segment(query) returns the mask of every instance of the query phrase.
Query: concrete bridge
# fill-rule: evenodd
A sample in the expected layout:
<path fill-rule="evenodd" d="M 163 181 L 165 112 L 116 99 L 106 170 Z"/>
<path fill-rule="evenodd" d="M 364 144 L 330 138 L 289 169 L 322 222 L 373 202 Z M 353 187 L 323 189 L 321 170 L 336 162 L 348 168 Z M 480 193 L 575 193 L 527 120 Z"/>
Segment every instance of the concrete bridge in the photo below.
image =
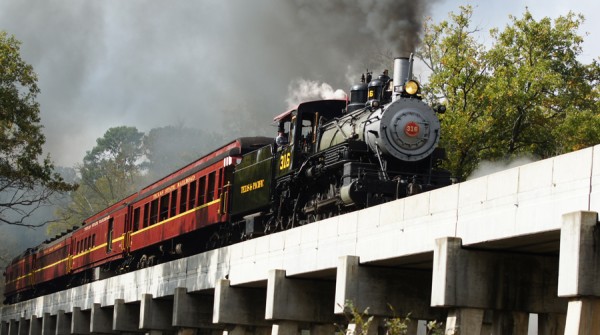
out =
<path fill-rule="evenodd" d="M 600 146 L 523 166 L 452 186 L 197 255 L 1 308 L 1 335 L 45 335 L 130 333 L 207 334 L 333 334 L 337 329 L 334 323 L 344 324 L 344 304 L 350 300 L 360 312 L 368 307 L 368 314 L 375 316 L 369 330 L 373 334 L 380 330 L 385 317 L 410 315 L 409 334 L 424 334 L 424 320 L 444 321 L 447 334 L 526 334 L 536 327 L 539 334 L 600 334 L 600 231 L 596 212 L 600 211 Z M 534 319 L 538 325 L 527 325 Z"/>

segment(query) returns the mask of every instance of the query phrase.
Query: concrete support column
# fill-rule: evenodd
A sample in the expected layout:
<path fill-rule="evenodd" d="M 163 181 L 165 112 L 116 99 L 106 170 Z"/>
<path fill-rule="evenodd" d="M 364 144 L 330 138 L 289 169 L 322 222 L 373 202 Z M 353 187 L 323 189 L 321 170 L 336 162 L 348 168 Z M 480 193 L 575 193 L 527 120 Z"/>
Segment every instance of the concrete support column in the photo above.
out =
<path fill-rule="evenodd" d="M 115 333 L 112 328 L 113 324 L 114 307 L 113 306 L 102 308 L 100 303 L 93 303 L 91 311 L 90 328 L 90 332 L 95 333 L 102 333 L 104 334 Z"/>
<path fill-rule="evenodd" d="M 528 313 L 565 313 L 568 301 L 557 297 L 558 260 L 556 257 L 514 253 L 463 249 L 461 239 L 457 238 L 443 238 L 437 240 L 434 252 L 433 277 L 431 305 L 440 307 L 461 308 L 472 308 L 493 311 L 494 319 L 491 332 L 495 334 L 501 329 L 500 333 L 521 334 L 524 326 L 526 332 L 528 320 Z M 515 316 L 515 312 L 523 313 Z M 463 335 L 463 329 L 458 329 Z"/>
<path fill-rule="evenodd" d="M 212 321 L 212 315 L 214 304 L 214 296 L 208 295 L 188 294 L 186 288 L 181 287 L 175 289 L 174 295 L 173 306 L 172 324 L 174 327 L 191 328 L 210 328 L 224 329 L 220 326 L 214 325 Z"/>
<path fill-rule="evenodd" d="M 194 328 L 178 328 L 176 334 L 177 335 L 197 335 L 198 333 L 198 329 Z"/>
<path fill-rule="evenodd" d="M 33 315 L 30 320 L 29 323 L 29 328 L 28 335 L 41 335 L 42 329 L 42 318 L 39 318 L 35 315 Z"/>
<path fill-rule="evenodd" d="M 433 310 L 428 303 L 431 299 L 431 287 L 432 273 L 427 270 L 415 270 L 369 266 L 360 266 L 358 256 L 344 256 L 339 258 L 335 295 L 335 314 L 342 314 L 347 301 L 351 301 L 356 309 L 361 312 L 368 308 L 371 315 L 404 317 L 411 312 L 411 318 L 418 319 L 440 319 L 443 315 L 440 310 Z M 394 310 L 389 309 L 391 305 Z"/>
<path fill-rule="evenodd" d="M 445 335 L 465 334 L 481 334 L 483 320 L 484 314 L 484 310 L 471 308 L 458 308 L 449 310 L 446 320 Z"/>
<path fill-rule="evenodd" d="M 582 298 L 577 300 L 571 300 L 569 304 L 565 328 L 565 334 L 574 335 L 596 335 L 600 334 L 600 300 L 596 298 L 588 299 Z"/>
<path fill-rule="evenodd" d="M 60 310 L 57 312 L 56 321 L 56 335 L 69 335 L 71 334 L 71 330 L 72 316 L 70 313 L 66 313 L 64 310 Z"/>
<path fill-rule="evenodd" d="M 528 328 L 529 314 L 521 312 L 506 312 L 494 311 L 494 319 L 492 327 L 492 334 L 501 334 L 524 335 L 528 335 Z"/>
<path fill-rule="evenodd" d="M 550 314 L 538 314 L 538 335 L 563 335 L 565 332 L 566 314 Z"/>
<path fill-rule="evenodd" d="M 418 334 L 419 324 L 419 320 L 413 320 L 411 319 L 408 323 L 407 327 L 407 331 L 406 334 L 409 335 L 416 335 Z"/>
<path fill-rule="evenodd" d="M 245 326 L 235 326 L 230 329 L 223 331 L 223 335 L 245 335 L 249 334 L 247 331 L 247 327 Z"/>
<path fill-rule="evenodd" d="M 124 299 L 116 299 L 114 304 L 112 329 L 118 332 L 125 332 L 129 333 L 134 332 L 145 332 L 139 329 L 140 319 L 140 304 L 136 303 L 129 304 L 125 304 Z"/>
<path fill-rule="evenodd" d="M 42 326 L 41 335 L 56 335 L 56 316 L 53 316 L 49 313 L 44 313 L 42 319 Z"/>
<path fill-rule="evenodd" d="M 173 307 L 173 301 L 167 300 L 153 299 L 152 294 L 143 294 L 141 299 L 140 310 L 139 328 L 144 330 L 165 331 L 173 331 L 172 323 Z"/>
<path fill-rule="evenodd" d="M 216 283 L 214 300 L 213 319 L 213 323 L 224 324 L 229 324 L 245 326 L 271 326 L 270 322 L 265 322 L 266 290 L 262 288 L 230 287 L 230 281 L 226 279 L 222 279 Z"/>
<path fill-rule="evenodd" d="M 311 326 L 310 331 L 310 335 L 330 335 L 338 333 L 336 327 L 332 324 L 324 324 L 322 325 L 315 325 Z"/>
<path fill-rule="evenodd" d="M 11 335 L 19 335 L 19 325 L 17 321 L 18 320 L 12 319 L 9 320 L 8 330 L 8 334 Z"/>
<path fill-rule="evenodd" d="M 324 324 L 334 322 L 334 313 L 335 283 L 331 281 L 287 278 L 285 270 L 270 270 L 268 276 L 266 299 L 265 319 L 270 320 L 284 320 L 304 322 Z"/>
<path fill-rule="evenodd" d="M 18 335 L 28 335 L 30 326 L 30 320 L 26 319 L 25 317 L 21 317 L 19 320 L 18 325 L 18 332 L 17 330 Z"/>
<path fill-rule="evenodd" d="M 576 212 L 563 215 L 563 224 L 561 230 L 559 279 L 558 288 L 558 296 L 570 298 L 565 327 L 565 334 L 579 334 L 595 335 L 600 334 L 600 283 L 597 279 L 600 275 L 600 250 L 597 246 L 600 239 L 600 227 L 598 223 L 598 214 L 594 212 Z"/>
<path fill-rule="evenodd" d="M 91 312 L 89 311 L 82 311 L 80 307 L 73 307 L 72 317 L 71 330 L 71 334 L 78 334 L 85 335 L 90 334 L 90 330 Z"/>
<path fill-rule="evenodd" d="M 279 321 L 275 323 L 274 323 L 272 327 L 272 330 L 271 335 L 298 335 L 299 331 L 299 324 L 298 322 L 288 321 Z"/>

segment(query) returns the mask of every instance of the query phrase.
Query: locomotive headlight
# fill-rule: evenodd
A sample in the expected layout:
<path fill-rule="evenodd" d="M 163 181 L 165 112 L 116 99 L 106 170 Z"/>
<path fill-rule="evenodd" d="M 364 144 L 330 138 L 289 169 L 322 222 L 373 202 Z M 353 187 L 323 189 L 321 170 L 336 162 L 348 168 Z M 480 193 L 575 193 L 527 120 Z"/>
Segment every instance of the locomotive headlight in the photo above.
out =
<path fill-rule="evenodd" d="M 406 93 L 412 95 L 417 94 L 419 87 L 418 83 L 415 81 L 411 80 L 407 82 L 406 81 L 405 87 L 405 89 L 404 87 Z"/>

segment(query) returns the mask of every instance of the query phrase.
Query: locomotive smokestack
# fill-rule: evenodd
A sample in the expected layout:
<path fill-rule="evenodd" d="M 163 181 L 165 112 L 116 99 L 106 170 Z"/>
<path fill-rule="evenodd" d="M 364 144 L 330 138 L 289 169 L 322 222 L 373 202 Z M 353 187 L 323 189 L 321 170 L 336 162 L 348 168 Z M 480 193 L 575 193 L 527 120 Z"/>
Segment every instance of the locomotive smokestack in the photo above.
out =
<path fill-rule="evenodd" d="M 395 100 L 400 96 L 402 87 L 408 80 L 412 79 L 412 72 L 413 56 L 411 53 L 410 57 L 398 57 L 394 59 L 394 64 L 393 83 L 394 87 L 393 100 Z"/>

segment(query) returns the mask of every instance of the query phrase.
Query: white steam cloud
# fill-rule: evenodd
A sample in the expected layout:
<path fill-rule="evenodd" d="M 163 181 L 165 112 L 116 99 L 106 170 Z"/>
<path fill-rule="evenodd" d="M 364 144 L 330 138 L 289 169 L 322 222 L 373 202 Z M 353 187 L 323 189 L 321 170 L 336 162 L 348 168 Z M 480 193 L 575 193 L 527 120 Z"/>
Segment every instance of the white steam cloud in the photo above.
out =
<path fill-rule="evenodd" d="M 531 163 L 537 160 L 533 157 L 519 157 L 514 159 L 499 161 L 484 161 L 480 162 L 478 166 L 471 174 L 466 180 L 469 180 L 481 177 L 498 172 L 513 168 Z"/>
<path fill-rule="evenodd" d="M 348 98 L 346 92 L 341 89 L 334 89 L 330 84 L 304 79 L 298 79 L 291 82 L 288 88 L 288 94 L 286 101 L 288 104 L 288 108 L 292 108 L 298 105 L 299 103 L 308 101 L 324 99 L 338 99 L 343 100 Z"/>

